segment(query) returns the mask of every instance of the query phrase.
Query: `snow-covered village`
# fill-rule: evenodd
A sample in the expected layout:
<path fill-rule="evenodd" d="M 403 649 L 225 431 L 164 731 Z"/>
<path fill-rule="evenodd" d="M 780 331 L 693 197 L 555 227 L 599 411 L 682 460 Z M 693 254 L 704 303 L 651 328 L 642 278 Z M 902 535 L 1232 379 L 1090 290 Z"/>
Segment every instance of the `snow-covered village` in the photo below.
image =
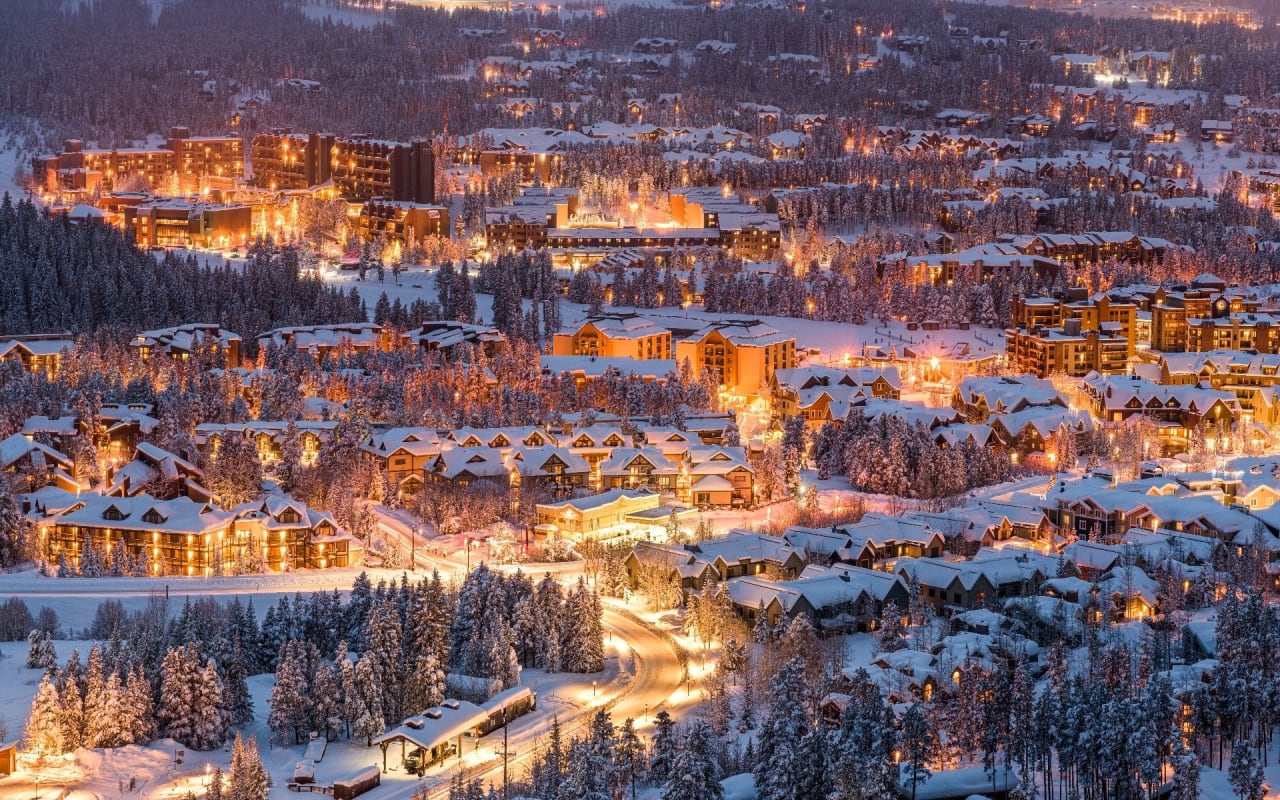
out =
<path fill-rule="evenodd" d="M 282 800 L 299 795 L 374 800 L 1280 800 L 1280 119 L 1280 9 L 1274 0 L 901 0 L 0 0 L 0 800 Z"/>

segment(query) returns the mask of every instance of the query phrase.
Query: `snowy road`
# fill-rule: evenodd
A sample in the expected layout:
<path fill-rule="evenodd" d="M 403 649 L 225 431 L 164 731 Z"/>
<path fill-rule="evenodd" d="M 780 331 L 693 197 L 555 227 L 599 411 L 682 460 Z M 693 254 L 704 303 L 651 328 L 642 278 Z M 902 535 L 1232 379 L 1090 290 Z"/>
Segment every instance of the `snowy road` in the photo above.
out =
<path fill-rule="evenodd" d="M 583 732 L 599 706 L 610 708 L 615 725 L 629 718 L 635 719 L 638 731 L 649 727 L 655 714 L 669 705 L 680 686 L 682 671 L 678 657 L 668 641 L 644 624 L 617 609 L 606 606 L 603 615 L 604 626 L 611 636 L 626 643 L 626 650 L 634 660 L 635 676 L 625 688 L 611 697 L 601 696 L 599 705 L 590 704 L 570 716 L 559 718 L 563 738 L 566 742 Z M 536 752 L 536 741 L 549 731 L 549 722 L 544 718 L 533 720 L 526 718 L 513 722 L 508 729 L 507 751 L 511 754 L 506 762 L 510 780 L 522 778 Z M 466 770 L 467 779 L 480 779 L 485 787 L 502 785 L 503 767 L 501 758 L 494 758 Z M 368 794 L 371 800 L 406 800 L 422 789 L 420 784 L 385 786 Z M 428 788 L 425 800 L 437 800 L 448 796 L 449 772 Z M 479 745 L 500 752 L 502 747 L 502 732 L 497 731 L 479 741 Z"/>

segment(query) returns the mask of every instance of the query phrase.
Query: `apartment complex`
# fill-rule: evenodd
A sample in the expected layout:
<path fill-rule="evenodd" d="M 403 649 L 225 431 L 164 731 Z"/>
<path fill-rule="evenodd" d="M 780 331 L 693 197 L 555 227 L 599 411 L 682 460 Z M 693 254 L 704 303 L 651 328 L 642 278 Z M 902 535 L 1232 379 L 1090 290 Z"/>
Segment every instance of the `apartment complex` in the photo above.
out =
<path fill-rule="evenodd" d="M 429 237 L 439 237 L 448 238 L 450 234 L 450 217 L 448 209 L 442 206 L 405 201 L 395 201 L 375 198 L 366 202 L 361 208 L 358 225 L 361 237 L 366 240 L 377 238 L 387 241 L 397 241 L 402 243 L 419 242 Z"/>
<path fill-rule="evenodd" d="M 238 334 L 223 329 L 215 323 L 192 323 L 184 325 L 140 332 L 130 342 L 130 347 L 137 351 L 141 360 L 146 361 L 160 354 L 166 355 L 172 359 L 185 361 L 195 355 L 207 355 L 220 359 L 226 368 L 239 367 L 241 338 Z"/>
<path fill-rule="evenodd" d="M 253 185 L 272 190 L 297 190 L 310 189 L 332 181 L 338 194 L 350 201 L 364 201 L 376 198 L 392 201 L 430 204 L 435 202 L 434 152 L 427 141 L 402 142 L 382 140 L 362 135 L 337 136 L 325 133 L 299 134 L 286 128 L 256 135 L 251 146 L 254 169 Z"/>
<path fill-rule="evenodd" d="M 35 513 L 48 515 L 39 522 L 46 531 L 44 556 L 52 563 L 64 562 L 78 569 L 91 547 L 103 563 L 110 564 L 116 548 L 123 548 L 133 571 L 140 565 L 152 575 L 201 576 L 233 571 L 256 560 L 269 569 L 347 567 L 358 563 L 361 551 L 360 542 L 338 527 L 332 516 L 278 495 L 229 511 L 183 497 L 162 501 L 145 494 L 128 497 L 87 494 L 76 497 L 67 509 L 58 510 L 36 501 Z"/>
<path fill-rule="evenodd" d="M 668 219 L 657 219 L 649 224 L 626 224 L 620 220 L 610 220 L 597 213 L 580 213 L 578 193 L 572 189 L 530 189 L 519 195 L 511 205 L 489 209 L 486 214 L 486 239 L 491 252 L 516 251 L 529 247 L 550 249 L 556 264 L 578 266 L 593 263 L 622 248 L 720 247 L 753 261 L 775 257 L 781 244 L 780 224 L 776 213 L 765 213 L 733 196 L 725 196 L 719 189 L 685 189 L 671 191 Z"/>
<path fill-rule="evenodd" d="M 139 247 L 196 247 L 226 250 L 247 245 L 253 238 L 253 208 L 248 205 L 226 205 L 171 199 L 158 199 L 139 204 L 123 206 L 124 229 L 133 233 Z"/>
<path fill-rule="evenodd" d="M 612 358 L 651 359 L 672 359 L 672 334 L 670 330 L 644 317 L 634 314 L 599 314 L 589 318 L 575 330 L 557 333 L 553 341 L 553 356 L 600 356 Z"/>
<path fill-rule="evenodd" d="M 250 144 L 254 184 L 262 188 L 285 191 L 310 189 L 330 181 L 332 172 L 332 152 L 336 137 L 327 133 L 294 133 L 288 128 L 277 128 L 269 132 L 256 135 Z"/>
<path fill-rule="evenodd" d="M 237 136 L 192 136 L 187 127 L 173 127 L 164 146 L 154 148 L 86 148 L 81 140 L 66 140 L 61 153 L 36 157 L 31 165 L 37 182 L 46 192 L 66 191 L 92 193 L 112 190 L 123 181 L 139 179 L 152 188 L 164 187 L 174 180 L 173 192 L 180 194 L 194 193 L 211 185 L 228 185 L 244 176 L 243 140 Z"/>
<path fill-rule="evenodd" d="M 1009 328 L 1006 332 L 1006 354 L 1011 371 L 1031 373 L 1039 377 L 1054 375 L 1082 377 L 1093 371 L 1105 374 L 1123 374 L 1127 369 L 1131 345 L 1129 340 L 1115 332 L 1107 330 L 1084 330 L 1079 319 L 1067 319 L 1061 327 Z"/>
<path fill-rule="evenodd" d="M 727 393 L 746 396 L 758 396 L 767 393 L 777 370 L 795 368 L 797 361 L 795 339 L 757 320 L 747 319 L 711 323 L 675 343 L 675 354 L 678 365 L 688 360 L 696 374 L 706 370 L 718 375 L 720 383 Z"/>

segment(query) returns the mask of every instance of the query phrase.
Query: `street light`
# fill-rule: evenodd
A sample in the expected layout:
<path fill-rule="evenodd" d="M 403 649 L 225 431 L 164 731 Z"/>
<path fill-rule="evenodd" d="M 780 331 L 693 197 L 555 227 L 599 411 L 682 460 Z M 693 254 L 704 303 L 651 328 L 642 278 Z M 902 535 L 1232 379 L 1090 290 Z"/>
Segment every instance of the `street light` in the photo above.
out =
<path fill-rule="evenodd" d="M 597 680 L 592 680 L 593 692 L 593 697 L 598 697 Z"/>
<path fill-rule="evenodd" d="M 416 571 L 416 545 L 417 525 L 415 524 L 411 526 L 411 552 L 410 571 Z"/>

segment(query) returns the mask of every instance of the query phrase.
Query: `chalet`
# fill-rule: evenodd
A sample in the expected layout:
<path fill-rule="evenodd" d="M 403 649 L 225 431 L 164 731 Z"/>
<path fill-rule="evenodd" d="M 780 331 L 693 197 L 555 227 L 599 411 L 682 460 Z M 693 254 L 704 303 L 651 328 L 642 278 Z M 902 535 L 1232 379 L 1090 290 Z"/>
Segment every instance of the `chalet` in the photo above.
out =
<path fill-rule="evenodd" d="M 424 476 L 427 481 L 458 487 L 467 487 L 483 480 L 504 486 L 510 485 L 511 474 L 502 450 L 492 447 L 475 446 L 443 449 L 430 460 L 424 470 Z"/>
<path fill-rule="evenodd" d="M 175 360 L 185 361 L 197 356 L 204 356 L 214 359 L 218 367 L 239 367 L 241 338 L 238 334 L 225 330 L 215 323 L 193 323 L 174 327 L 144 331 L 136 335 L 129 343 L 141 360 L 146 361 L 158 355 L 163 355 Z"/>
<path fill-rule="evenodd" d="M 11 485 L 22 491 L 34 491 L 44 486 L 54 485 L 69 491 L 76 491 L 80 488 L 75 476 L 75 465 L 70 457 L 19 433 L 15 433 L 0 442 L 0 473 L 6 475 Z"/>
<path fill-rule="evenodd" d="M 851 540 L 849 546 L 836 551 L 837 560 L 865 568 L 875 568 L 879 563 L 906 557 L 941 557 L 946 543 L 943 534 L 922 522 L 875 512 L 867 513 L 858 523 L 835 528 L 837 532 L 847 534 Z"/>
<path fill-rule="evenodd" d="M 260 348 L 272 347 L 297 350 L 312 355 L 319 362 L 332 352 L 335 356 L 346 351 L 354 353 L 391 350 L 394 344 L 390 332 L 379 325 L 371 323 L 349 323 L 345 324 L 288 327 L 276 329 L 258 336 L 258 344 Z"/>
<path fill-rule="evenodd" d="M 744 576 L 764 576 L 787 580 L 795 578 L 803 571 L 805 564 L 802 555 L 787 545 L 784 538 L 734 529 L 724 537 L 700 542 L 693 546 L 701 558 L 709 562 L 721 581 Z"/>
<path fill-rule="evenodd" d="M 28 372 L 40 374 L 51 380 L 57 375 L 62 358 L 74 351 L 75 343 L 69 334 L 32 334 L 34 335 L 0 337 L 0 361 L 17 362 Z"/>
<path fill-rule="evenodd" d="M 975 568 L 966 562 L 951 562 L 936 558 L 900 558 L 895 565 L 895 571 L 908 583 L 914 582 L 919 585 L 921 598 L 935 607 L 937 611 L 952 610 L 969 610 L 981 607 L 997 597 L 997 589 L 983 571 Z"/>
<path fill-rule="evenodd" d="M 635 543 L 624 564 L 631 586 L 636 588 L 641 570 L 652 567 L 662 570 L 673 584 L 678 584 L 684 592 L 700 588 L 708 577 L 714 577 L 714 572 L 709 562 L 700 558 L 687 548 L 674 545 L 663 545 L 645 541 Z"/>
<path fill-rule="evenodd" d="M 235 534 L 238 539 L 246 534 L 261 541 L 261 552 L 269 569 L 349 567 L 360 564 L 362 547 L 358 539 L 340 528 L 332 514 L 311 509 L 303 503 L 284 495 L 270 494 L 264 498 L 236 508 Z"/>
<path fill-rule="evenodd" d="M 213 494 L 203 486 L 204 478 L 202 470 L 191 461 L 148 442 L 138 442 L 132 460 L 110 470 L 107 476 L 107 485 L 102 494 L 110 496 L 131 497 L 147 492 L 162 496 L 184 496 L 196 502 L 204 503 L 213 501 Z"/>
<path fill-rule="evenodd" d="M 314 466 L 322 447 L 333 441 L 337 425 L 337 421 L 273 421 L 265 420 L 242 423 L 203 423 L 196 426 L 194 439 L 198 450 L 206 457 L 215 453 L 229 437 L 237 437 L 252 441 L 261 463 L 265 465 L 274 464 L 282 458 L 286 447 L 297 447 L 300 466 Z"/>
<path fill-rule="evenodd" d="M 494 448 L 507 448 L 519 445 L 527 447 L 536 447 L 553 446 L 558 444 L 557 438 L 544 429 L 536 426 L 493 428 L 480 429 L 463 426 L 452 430 L 447 435 L 461 448 L 483 447 Z"/>
<path fill-rule="evenodd" d="M 1050 380 L 1025 376 L 965 377 L 955 389 L 952 398 L 952 407 L 961 412 L 967 420 L 975 422 L 987 422 L 993 414 L 1005 414 L 1022 411 L 1031 407 L 1067 409 L 1070 403 L 1061 395 Z"/>
<path fill-rule="evenodd" d="M 424 470 L 445 446 L 436 432 L 421 428 L 393 428 L 373 435 L 369 441 L 362 444 L 361 449 L 366 457 L 386 472 L 391 483 L 401 496 L 414 494 L 422 488 Z"/>
<path fill-rule="evenodd" d="M 400 334 L 402 347 L 414 347 L 423 352 L 436 353 L 447 359 L 454 359 L 465 349 L 474 348 L 490 359 L 504 349 L 507 343 L 506 335 L 493 328 L 449 320 L 426 321 L 417 328 Z"/>
<path fill-rule="evenodd" d="M 614 448 L 596 467 L 600 488 L 605 489 L 637 489 L 644 488 L 663 493 L 681 494 L 687 487 L 688 474 L 686 470 L 666 458 L 662 451 L 652 447 L 635 448 L 629 447 Z"/>
<path fill-rule="evenodd" d="M 699 508 L 716 507 L 746 507 L 755 503 L 755 469 L 750 465 L 743 448 L 708 448 L 700 447 L 689 451 L 690 462 L 688 467 L 690 503 Z"/>
<path fill-rule="evenodd" d="M 511 448 L 506 460 L 511 472 L 511 482 L 513 486 L 550 488 L 560 494 L 587 487 L 592 470 L 585 458 L 572 452 L 567 448 L 551 446 L 534 447 L 521 445 Z"/>
<path fill-rule="evenodd" d="M 1073 535 L 1080 540 L 1102 542 L 1121 535 L 1151 512 L 1146 502 L 1151 498 L 1116 488 L 1095 477 L 1078 481 L 1059 483 L 1055 491 L 1049 493 L 1044 501 L 1045 511 L 1060 535 Z"/>

